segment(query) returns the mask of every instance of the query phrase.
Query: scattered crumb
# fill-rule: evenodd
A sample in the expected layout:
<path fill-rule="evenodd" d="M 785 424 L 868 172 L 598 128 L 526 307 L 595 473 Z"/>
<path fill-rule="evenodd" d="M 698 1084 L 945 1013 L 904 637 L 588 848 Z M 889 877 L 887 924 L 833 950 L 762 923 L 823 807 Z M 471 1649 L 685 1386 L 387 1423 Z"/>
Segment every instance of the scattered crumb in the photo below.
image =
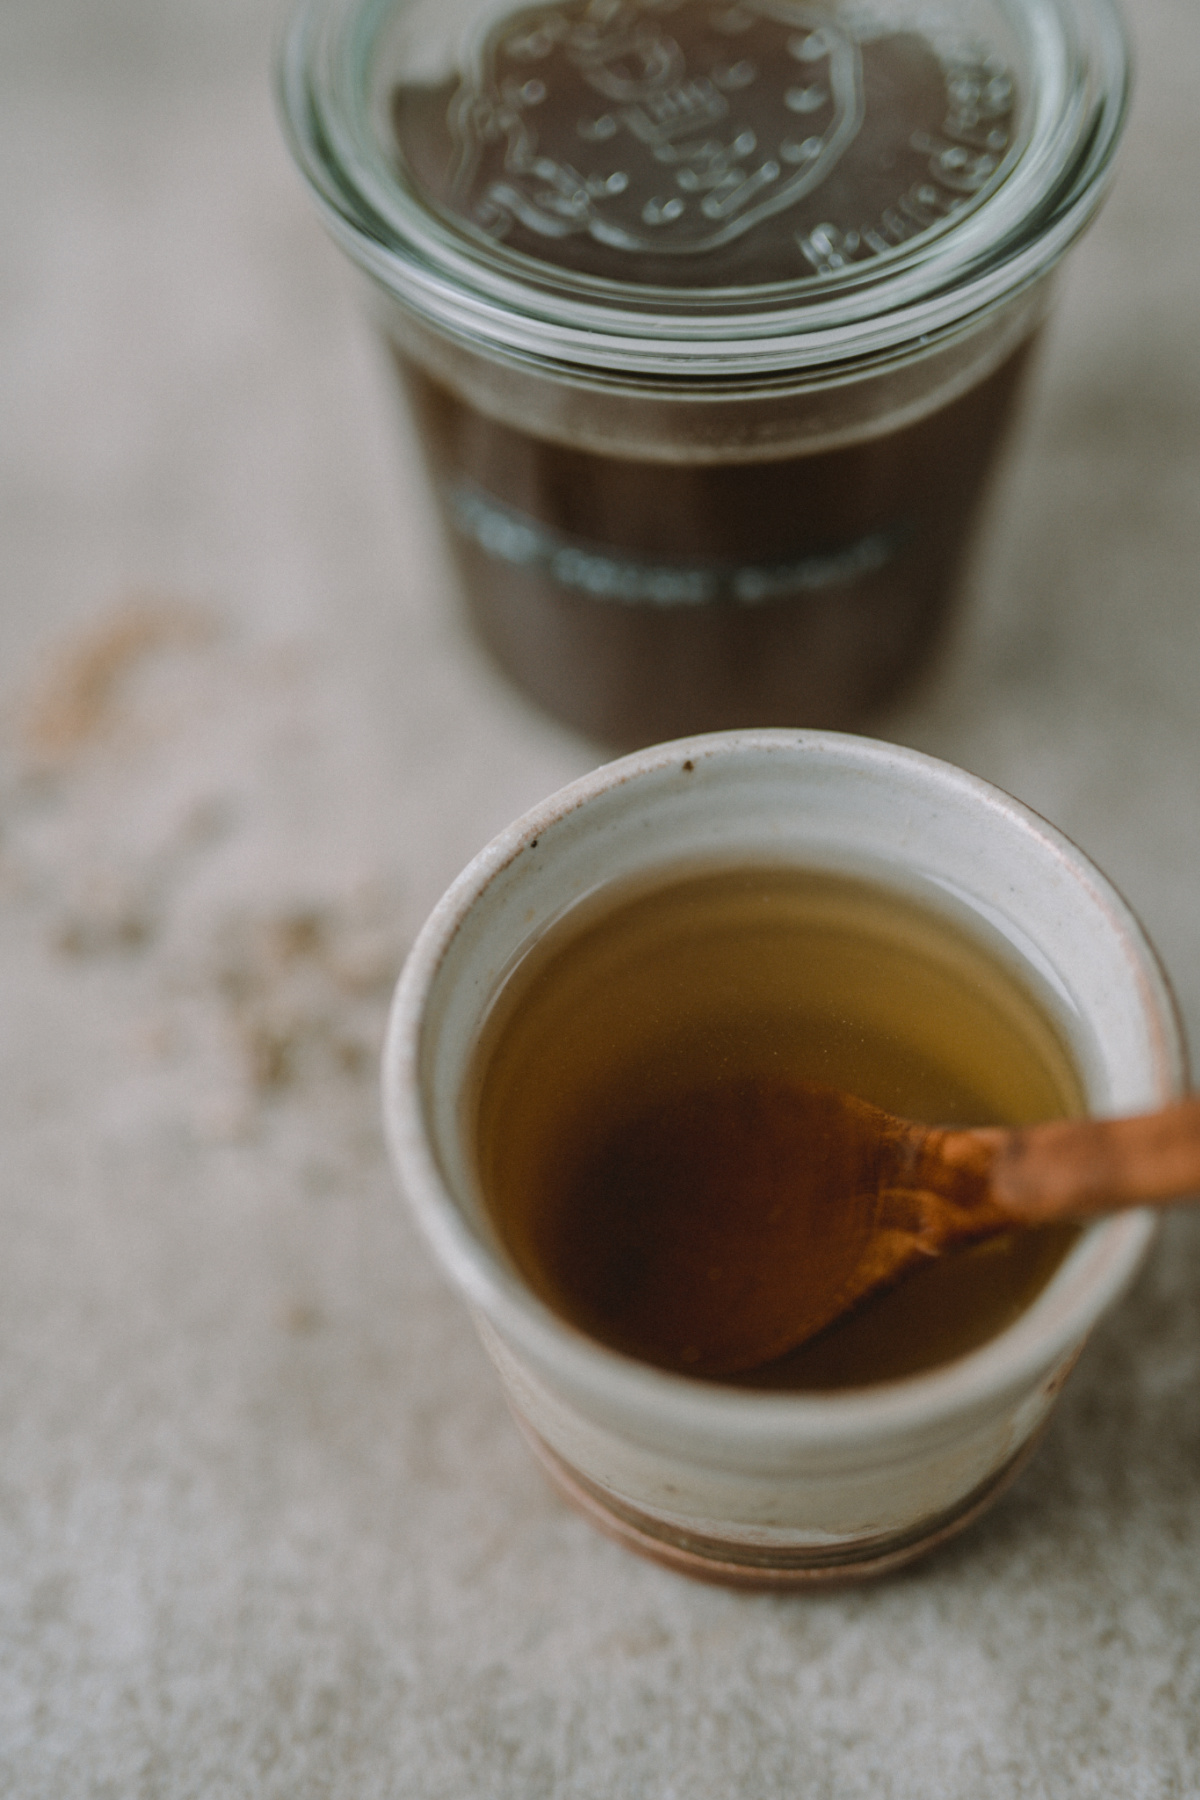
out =
<path fill-rule="evenodd" d="M 36 762 L 53 765 L 67 760 L 106 727 L 114 712 L 121 683 L 131 669 L 149 654 L 167 646 L 202 642 L 213 635 L 213 621 L 197 609 L 180 602 L 146 599 L 132 599 L 100 623 L 68 640 L 26 708 L 21 733 L 24 748 Z"/>
<path fill-rule="evenodd" d="M 48 672 L 27 704 L 15 708 L 17 760 L 6 792 L 4 879 L 36 909 L 43 941 L 61 963 L 106 965 L 89 971 L 88 993 L 98 998 L 108 982 L 111 1007 L 134 1007 L 147 1022 L 130 1048 L 138 1063 L 126 1110 L 174 1110 L 204 1142 L 245 1143 L 264 1127 L 266 1109 L 293 1098 L 285 1129 L 346 1142 L 378 1144 L 373 1087 L 391 993 L 407 946 L 408 913 L 391 872 L 379 871 L 373 842 L 306 837 L 318 779 L 325 773 L 351 691 L 317 708 L 312 658 L 285 644 L 249 645 L 182 602 L 131 599 L 106 618 L 70 635 L 48 659 Z"/>
<path fill-rule="evenodd" d="M 289 1333 L 300 1336 L 312 1335 L 320 1329 L 323 1322 L 319 1309 L 314 1304 L 303 1302 L 294 1302 L 285 1309 L 283 1317 L 283 1326 Z"/>
<path fill-rule="evenodd" d="M 74 898 L 52 932 L 52 945 L 59 954 L 72 958 L 133 954 L 145 950 L 155 939 L 157 922 L 152 896 L 145 883 L 134 879 L 118 879 L 110 873 L 93 873 L 83 885 L 87 891 Z"/>
<path fill-rule="evenodd" d="M 275 1097 L 313 1074 L 358 1077 L 373 1070 L 378 1056 L 386 1008 L 403 957 L 395 926 L 396 908 L 372 892 L 322 906 L 303 906 L 264 918 L 228 920 L 216 951 L 214 981 L 225 1001 L 249 1085 L 260 1100 Z"/>

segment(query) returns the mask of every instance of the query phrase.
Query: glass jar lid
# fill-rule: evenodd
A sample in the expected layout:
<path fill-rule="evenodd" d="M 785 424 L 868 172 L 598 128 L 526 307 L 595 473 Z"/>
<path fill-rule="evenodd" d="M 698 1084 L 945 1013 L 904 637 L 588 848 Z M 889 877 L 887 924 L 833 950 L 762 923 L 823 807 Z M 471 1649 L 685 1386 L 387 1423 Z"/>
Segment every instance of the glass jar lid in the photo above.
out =
<path fill-rule="evenodd" d="M 291 142 L 335 235 L 358 263 L 428 327 L 495 357 L 636 379 L 748 380 L 794 371 L 859 367 L 935 342 L 1027 287 L 1054 263 L 1090 218 L 1101 197 L 1128 104 L 1128 58 L 1112 0 L 570 0 L 526 6 L 483 0 L 301 0 L 283 44 L 280 91 Z"/>

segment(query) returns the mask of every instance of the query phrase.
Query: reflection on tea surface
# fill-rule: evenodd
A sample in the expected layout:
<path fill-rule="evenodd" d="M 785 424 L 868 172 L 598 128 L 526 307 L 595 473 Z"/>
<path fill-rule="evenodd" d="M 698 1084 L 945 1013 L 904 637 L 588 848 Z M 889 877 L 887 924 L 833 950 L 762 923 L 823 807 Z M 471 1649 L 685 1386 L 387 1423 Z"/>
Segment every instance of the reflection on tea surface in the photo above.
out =
<path fill-rule="evenodd" d="M 775 1092 L 790 1079 L 852 1091 L 895 1113 L 941 1124 L 1023 1123 L 1082 1110 L 1081 1090 L 1059 1036 L 1038 1002 L 1004 960 L 947 918 L 905 896 L 854 878 L 775 867 L 746 867 L 686 876 L 660 888 L 596 897 L 562 918 L 509 978 L 486 1024 L 474 1067 L 475 1151 L 485 1199 L 503 1242 L 527 1281 L 554 1309 L 600 1341 L 647 1361 L 689 1372 L 688 1325 L 666 1284 L 647 1283 L 646 1267 L 662 1268 L 662 1233 L 686 1229 L 689 1182 L 720 1186 L 730 1234 L 743 1238 L 766 1191 L 713 1137 L 704 1096 L 736 1088 Z M 1058 1228 L 999 1239 L 936 1261 L 787 1357 L 739 1378 L 744 1385 L 802 1390 L 862 1385 L 931 1368 L 980 1345 L 1014 1319 L 1050 1278 L 1075 1233 Z M 803 1270 L 766 1270 L 764 1279 L 799 1284 Z M 705 1169 L 688 1168 L 702 1138 Z"/>

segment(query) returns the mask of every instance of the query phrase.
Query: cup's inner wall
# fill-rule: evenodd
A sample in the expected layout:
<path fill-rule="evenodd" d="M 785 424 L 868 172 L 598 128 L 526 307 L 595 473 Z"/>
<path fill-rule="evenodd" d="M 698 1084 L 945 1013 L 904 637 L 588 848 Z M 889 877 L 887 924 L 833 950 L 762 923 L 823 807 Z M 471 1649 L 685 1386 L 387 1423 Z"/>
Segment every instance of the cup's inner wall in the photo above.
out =
<path fill-rule="evenodd" d="M 936 901 L 1008 953 L 1069 1047 L 1091 1110 L 1131 1113 L 1160 1104 L 1180 1086 L 1181 1048 L 1171 1037 L 1171 1004 L 1152 959 L 1121 903 L 1079 854 L 1014 802 L 943 764 L 861 740 L 768 732 L 664 747 L 612 768 L 639 765 L 625 778 L 603 771 L 499 840 L 465 880 L 447 917 L 455 919 L 429 990 L 418 1063 L 425 1125 L 445 1188 L 481 1257 L 511 1290 L 513 1272 L 483 1204 L 475 1171 L 471 1123 L 462 1099 L 483 1018 L 513 965 L 553 919 L 606 884 L 687 864 L 775 860 L 864 876 Z M 1126 1219 L 1085 1232 L 1031 1311 L 1050 1321 L 1085 1303 L 1088 1281 L 1106 1267 Z"/>

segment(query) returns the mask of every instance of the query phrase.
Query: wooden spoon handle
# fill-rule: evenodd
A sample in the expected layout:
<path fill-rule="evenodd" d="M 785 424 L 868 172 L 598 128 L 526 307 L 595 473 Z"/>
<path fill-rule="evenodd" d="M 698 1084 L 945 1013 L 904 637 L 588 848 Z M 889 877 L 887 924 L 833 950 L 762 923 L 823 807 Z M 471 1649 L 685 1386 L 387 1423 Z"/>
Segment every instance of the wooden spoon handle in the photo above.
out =
<path fill-rule="evenodd" d="M 947 1133 L 942 1152 L 952 1161 L 976 1161 L 981 1149 L 991 1150 L 987 1175 L 988 1198 L 1017 1224 L 1034 1224 L 1084 1219 L 1133 1206 L 1187 1200 L 1200 1195 L 1200 1095 L 1149 1114 L 1130 1118 L 1057 1121 L 1025 1128 Z M 957 1140 L 974 1140 L 974 1153 Z"/>

